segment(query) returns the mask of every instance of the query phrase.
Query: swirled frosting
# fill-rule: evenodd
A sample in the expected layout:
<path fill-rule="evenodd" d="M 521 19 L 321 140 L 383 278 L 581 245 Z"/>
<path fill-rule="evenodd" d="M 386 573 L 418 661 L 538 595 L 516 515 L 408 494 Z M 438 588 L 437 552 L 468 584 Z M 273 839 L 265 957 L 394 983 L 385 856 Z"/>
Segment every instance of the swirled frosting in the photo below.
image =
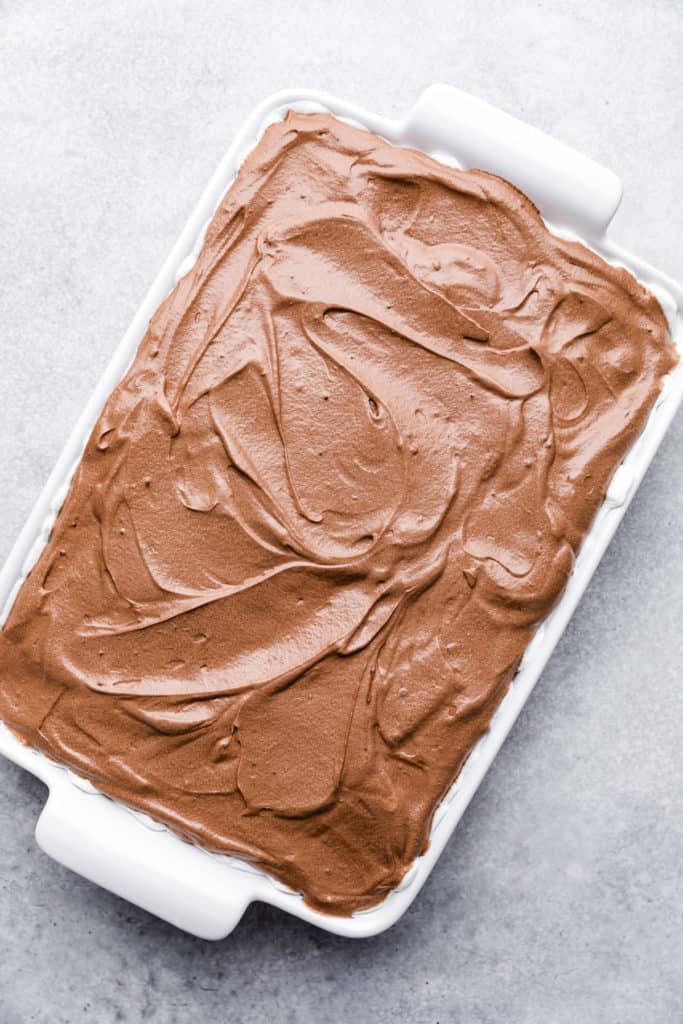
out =
<path fill-rule="evenodd" d="M 528 199 L 507 182 L 480 171 L 461 172 L 326 116 L 290 114 L 266 131 L 216 211 L 197 262 L 158 309 L 124 379 L 111 395 L 90 437 L 48 544 L 24 584 L 0 638 L 0 715 L 20 736 L 122 800 L 214 850 L 234 852 L 262 866 L 317 907 L 341 915 L 379 902 L 427 845 L 433 812 L 491 718 L 537 625 L 561 594 L 576 554 L 616 467 L 640 430 L 675 359 L 661 308 L 633 277 L 577 244 L 553 237 Z"/>

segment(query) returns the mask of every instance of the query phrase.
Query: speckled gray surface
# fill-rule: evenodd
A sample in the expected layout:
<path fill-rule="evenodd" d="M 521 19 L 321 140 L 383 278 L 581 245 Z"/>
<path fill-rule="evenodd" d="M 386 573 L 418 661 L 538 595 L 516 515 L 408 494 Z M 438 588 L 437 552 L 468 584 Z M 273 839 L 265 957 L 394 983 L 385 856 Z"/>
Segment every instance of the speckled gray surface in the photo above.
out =
<path fill-rule="evenodd" d="M 33 828 L 45 795 L 42 785 L 10 764 L 0 763 L 0 1024 L 114 1022 L 408 1021 L 415 1024 L 672 1024 L 683 1018 L 681 823 L 683 819 L 681 722 L 683 510 L 683 417 L 678 418 L 534 695 L 420 898 L 404 920 L 385 936 L 356 943 L 328 936 L 268 908 L 254 905 L 232 937 L 216 945 L 189 938 L 50 862 L 34 845 Z M 614 237 L 682 280 L 680 194 L 683 109 L 683 8 L 678 0 L 442 3 L 390 2 L 149 2 L 93 3 L 0 1 L 0 281 L 0 558 L 4 558 L 95 381 L 228 141 L 252 106 L 276 88 L 299 84 L 328 89 L 389 114 L 401 112 L 431 80 L 449 80 L 584 149 L 623 176 L 627 195 L 614 227 Z"/>

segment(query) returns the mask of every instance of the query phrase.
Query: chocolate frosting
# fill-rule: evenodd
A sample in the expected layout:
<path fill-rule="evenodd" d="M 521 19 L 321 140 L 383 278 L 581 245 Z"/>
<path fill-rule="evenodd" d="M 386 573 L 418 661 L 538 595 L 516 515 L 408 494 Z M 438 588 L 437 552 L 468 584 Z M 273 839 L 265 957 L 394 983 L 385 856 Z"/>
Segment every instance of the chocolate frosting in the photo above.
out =
<path fill-rule="evenodd" d="M 320 909 L 343 915 L 379 902 L 426 848 L 433 812 L 477 739 L 484 733 L 534 631 L 562 592 L 575 556 L 617 466 L 640 430 L 675 359 L 661 308 L 629 273 L 548 232 L 532 203 L 509 183 L 483 172 L 454 170 L 327 116 L 290 114 L 265 132 L 215 213 L 196 264 L 160 306 L 122 383 L 112 393 L 88 441 L 51 538 L 20 592 L 1 636 L 0 715 L 21 737 L 115 796 L 208 847 L 255 861 Z"/>

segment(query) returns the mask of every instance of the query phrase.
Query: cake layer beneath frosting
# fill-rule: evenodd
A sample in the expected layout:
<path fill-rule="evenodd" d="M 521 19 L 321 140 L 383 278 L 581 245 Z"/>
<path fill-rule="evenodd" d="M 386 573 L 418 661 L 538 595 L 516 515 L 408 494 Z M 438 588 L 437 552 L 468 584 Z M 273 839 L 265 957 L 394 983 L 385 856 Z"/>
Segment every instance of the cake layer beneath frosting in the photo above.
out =
<path fill-rule="evenodd" d="M 265 132 L 215 213 L 196 264 L 160 306 L 122 383 L 113 391 L 91 436 L 48 544 L 22 588 L 0 637 L 0 716 L 26 741 L 90 779 L 100 788 L 214 850 L 232 851 L 263 866 L 321 910 L 342 914 L 380 902 L 426 848 L 434 810 L 493 714 L 537 625 L 557 600 L 612 474 L 643 425 L 676 356 L 656 300 L 624 270 L 610 266 L 583 246 L 553 237 L 528 199 L 507 182 L 480 171 L 459 172 L 325 115 L 290 114 Z"/>

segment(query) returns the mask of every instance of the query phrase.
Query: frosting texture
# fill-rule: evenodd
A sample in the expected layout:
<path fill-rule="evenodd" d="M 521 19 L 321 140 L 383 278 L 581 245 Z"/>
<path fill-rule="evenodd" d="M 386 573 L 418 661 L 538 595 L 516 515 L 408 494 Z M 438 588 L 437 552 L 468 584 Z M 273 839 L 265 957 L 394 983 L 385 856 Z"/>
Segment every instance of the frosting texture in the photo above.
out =
<path fill-rule="evenodd" d="M 0 716 L 24 739 L 115 796 L 208 847 L 255 861 L 320 909 L 341 915 L 378 903 L 427 846 L 432 815 L 503 696 L 535 628 L 557 600 L 612 474 L 642 427 L 675 357 L 660 305 L 629 273 L 548 232 L 531 202 L 507 182 L 480 171 L 460 172 L 324 115 L 291 114 L 266 130 L 212 219 L 198 261 L 157 310 L 128 374 L 110 396 L 89 440 L 48 544 L 21 589 L 0 638 Z"/>

